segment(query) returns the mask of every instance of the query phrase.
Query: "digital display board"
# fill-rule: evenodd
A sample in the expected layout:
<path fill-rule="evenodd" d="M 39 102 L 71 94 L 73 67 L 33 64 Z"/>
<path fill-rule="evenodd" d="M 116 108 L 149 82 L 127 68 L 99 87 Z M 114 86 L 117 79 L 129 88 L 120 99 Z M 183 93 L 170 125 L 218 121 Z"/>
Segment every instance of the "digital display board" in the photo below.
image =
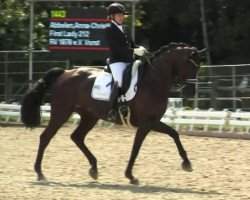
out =
<path fill-rule="evenodd" d="M 106 18 L 107 14 L 106 8 L 102 7 L 78 8 L 72 8 L 54 8 L 50 11 L 48 49 L 54 52 L 57 56 L 61 56 L 65 58 L 74 59 L 97 59 L 102 60 L 107 58 L 109 50 L 105 37 L 105 30 L 110 24 Z"/>

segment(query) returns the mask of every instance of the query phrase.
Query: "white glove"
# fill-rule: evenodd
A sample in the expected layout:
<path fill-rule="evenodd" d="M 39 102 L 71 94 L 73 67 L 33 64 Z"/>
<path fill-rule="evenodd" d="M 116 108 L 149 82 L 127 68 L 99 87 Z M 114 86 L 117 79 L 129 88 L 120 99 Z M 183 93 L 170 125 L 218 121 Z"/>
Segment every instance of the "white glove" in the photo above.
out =
<path fill-rule="evenodd" d="M 139 46 L 139 48 L 135 48 L 134 50 L 134 54 L 141 57 L 147 52 L 145 48 L 143 46 Z"/>

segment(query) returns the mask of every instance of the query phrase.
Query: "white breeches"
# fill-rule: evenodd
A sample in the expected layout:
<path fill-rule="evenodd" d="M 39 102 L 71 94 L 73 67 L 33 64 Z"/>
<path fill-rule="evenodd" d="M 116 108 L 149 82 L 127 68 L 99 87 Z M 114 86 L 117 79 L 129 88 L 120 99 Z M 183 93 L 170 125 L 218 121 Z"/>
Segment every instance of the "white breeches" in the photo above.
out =
<path fill-rule="evenodd" d="M 114 63 L 110 64 L 110 68 L 115 82 L 116 81 L 118 82 L 118 86 L 121 87 L 122 87 L 122 79 L 123 73 L 126 67 L 129 63 L 119 62 Z"/>

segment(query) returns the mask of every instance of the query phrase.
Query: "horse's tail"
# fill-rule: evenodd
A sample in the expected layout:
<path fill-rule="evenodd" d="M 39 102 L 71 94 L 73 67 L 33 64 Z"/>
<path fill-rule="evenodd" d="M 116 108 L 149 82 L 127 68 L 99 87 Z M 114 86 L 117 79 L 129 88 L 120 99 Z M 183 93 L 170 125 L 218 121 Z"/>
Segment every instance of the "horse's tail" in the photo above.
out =
<path fill-rule="evenodd" d="M 40 79 L 39 79 L 34 88 L 33 88 L 24 95 L 21 106 L 21 119 L 25 126 L 31 128 L 33 128 L 39 126 L 41 121 L 40 110 L 40 106 L 42 103 L 43 96 L 44 96 L 46 92 L 62 73 L 64 73 L 64 69 L 60 68 L 54 68 L 46 72 L 45 76 L 44 76 Z"/>

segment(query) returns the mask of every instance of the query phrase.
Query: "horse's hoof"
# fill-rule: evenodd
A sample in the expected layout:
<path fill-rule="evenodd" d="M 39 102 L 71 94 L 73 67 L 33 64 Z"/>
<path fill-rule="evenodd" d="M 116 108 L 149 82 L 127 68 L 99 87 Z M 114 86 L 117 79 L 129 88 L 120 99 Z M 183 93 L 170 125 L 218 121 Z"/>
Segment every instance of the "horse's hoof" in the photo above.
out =
<path fill-rule="evenodd" d="M 46 177 L 42 174 L 39 174 L 37 178 L 37 181 L 47 181 Z"/>
<path fill-rule="evenodd" d="M 138 187 L 139 183 L 139 180 L 134 178 L 135 179 L 131 179 L 130 182 L 130 184 L 137 185 Z"/>
<path fill-rule="evenodd" d="M 95 180 L 99 179 L 98 178 L 98 171 L 95 169 L 91 168 L 89 171 L 89 175 Z"/>
<path fill-rule="evenodd" d="M 191 163 L 188 161 L 185 162 L 185 160 L 182 164 L 182 169 L 188 172 L 192 172 L 193 171 Z"/>

